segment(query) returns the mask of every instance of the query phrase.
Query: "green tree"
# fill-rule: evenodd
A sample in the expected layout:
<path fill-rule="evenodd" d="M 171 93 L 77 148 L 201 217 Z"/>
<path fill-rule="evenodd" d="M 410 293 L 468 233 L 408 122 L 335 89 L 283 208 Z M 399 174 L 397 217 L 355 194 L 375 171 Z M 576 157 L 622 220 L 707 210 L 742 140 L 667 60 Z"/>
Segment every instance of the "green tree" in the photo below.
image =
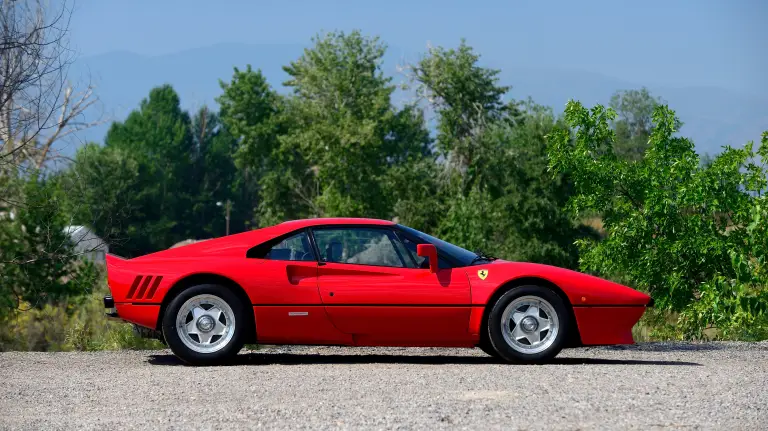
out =
<path fill-rule="evenodd" d="M 221 121 L 228 132 L 236 141 L 236 149 L 233 157 L 237 168 L 238 210 L 245 221 L 252 221 L 258 226 L 263 218 L 267 224 L 300 213 L 300 205 L 295 203 L 295 196 L 290 194 L 291 175 L 301 171 L 301 166 L 293 166 L 295 160 L 289 157 L 293 151 L 281 151 L 278 141 L 278 136 L 286 132 L 286 122 L 283 114 L 283 100 L 269 85 L 260 70 L 254 71 L 250 65 L 244 70 L 235 69 L 230 83 L 219 81 L 223 92 L 217 99 L 220 106 Z"/>
<path fill-rule="evenodd" d="M 546 151 L 546 136 L 562 123 L 556 119 L 550 110 L 529 102 L 521 105 L 521 113 L 517 124 L 500 123 L 488 129 L 483 137 L 483 148 L 493 148 L 482 168 L 485 180 L 480 186 L 473 187 L 467 196 L 460 193 L 454 194 L 449 202 L 447 211 L 439 226 L 439 232 L 443 237 L 472 249 L 478 248 L 507 259 L 545 263 L 572 268 L 578 266 L 578 253 L 575 243 L 577 239 L 595 235 L 588 228 L 578 225 L 564 208 L 571 192 L 571 184 L 565 175 L 552 175 L 548 170 Z"/>
<path fill-rule="evenodd" d="M 653 98 L 648 89 L 644 87 L 639 90 L 626 90 L 615 92 L 610 101 L 610 106 L 617 114 L 617 118 L 613 123 L 616 136 L 615 145 L 615 151 L 620 158 L 632 161 L 636 161 L 642 158 L 648 147 L 648 140 L 650 136 L 652 127 L 652 116 L 655 108 L 664 102 L 659 98 Z"/>
<path fill-rule="evenodd" d="M 268 162 L 277 145 L 277 136 L 284 131 L 279 118 L 281 110 L 281 98 L 269 85 L 260 70 L 254 71 L 249 64 L 245 70 L 235 69 L 230 83 L 220 81 L 220 85 L 223 91 L 222 95 L 216 99 L 220 106 L 220 114 L 222 123 L 230 134 L 238 139 L 239 143 L 235 157 L 240 167 L 248 167 L 259 174 L 268 168 Z"/>
<path fill-rule="evenodd" d="M 314 38 L 314 46 L 284 69 L 291 77 L 285 84 L 294 91 L 287 102 L 285 114 L 290 127 L 285 135 L 280 136 L 280 146 L 275 155 L 280 177 L 273 180 L 283 185 L 274 189 L 287 191 L 300 208 L 292 214 L 283 211 L 282 216 L 359 216 L 392 217 L 392 192 L 385 188 L 387 177 L 397 167 L 422 157 L 428 153 L 429 139 L 421 111 L 409 105 L 400 110 L 392 106 L 391 96 L 395 88 L 381 70 L 380 65 L 386 47 L 376 38 L 369 38 L 355 31 L 347 35 L 341 31 Z M 276 196 L 264 195 L 262 202 L 263 207 L 282 207 Z"/>
<path fill-rule="evenodd" d="M 70 221 L 62 210 L 56 183 L 47 179 L 37 172 L 32 172 L 28 178 L 11 180 L 7 177 L 2 179 L 3 186 L 17 191 L 12 198 L 1 202 L 14 202 L 13 207 L 5 205 L 0 209 L 0 320 L 14 311 L 27 309 L 31 307 L 39 308 L 71 296 L 76 297 L 86 293 L 95 282 L 97 273 L 92 264 L 79 259 L 72 240 L 65 230 Z"/>
<path fill-rule="evenodd" d="M 441 237 L 471 249 L 478 249 L 510 259 L 525 260 L 575 267 L 578 261 L 574 241 L 585 234 L 562 209 L 569 192 L 569 185 L 563 176 L 552 177 L 547 171 L 546 136 L 558 123 L 552 112 L 532 102 L 504 101 L 503 97 L 510 87 L 501 85 L 498 79 L 499 71 L 479 66 L 479 56 L 463 40 L 458 49 L 433 48 L 413 69 L 418 93 L 426 99 L 437 114 L 437 141 L 438 153 L 444 161 L 437 169 L 439 173 L 432 176 L 438 183 L 425 189 L 436 189 L 427 207 L 441 211 L 438 221 L 430 224 Z"/>
<path fill-rule="evenodd" d="M 702 166 L 690 140 L 674 136 L 680 123 L 666 106 L 658 106 L 654 111 L 648 149 L 644 157 L 633 163 L 621 158 L 613 148 L 617 134 L 608 126 L 616 116 L 615 111 L 598 106 L 588 110 L 576 102 L 570 102 L 566 109 L 566 120 L 576 131 L 575 140 L 569 129 L 559 129 L 551 134 L 550 163 L 555 172 L 568 172 L 574 182 L 575 194 L 570 203 L 576 212 L 594 211 L 602 213 L 607 236 L 603 241 L 583 240 L 579 242 L 583 270 L 616 277 L 651 293 L 659 307 L 681 312 L 681 324 L 687 336 L 700 337 L 704 328 L 714 324 L 724 336 L 768 337 L 768 295 L 765 274 L 765 237 L 760 236 L 766 229 L 765 206 L 766 170 L 754 160 L 768 156 L 768 134 L 763 135 L 762 146 L 754 153 L 751 143 L 742 149 L 727 148 L 707 166 Z"/>
<path fill-rule="evenodd" d="M 105 146 L 111 149 L 122 150 L 138 162 L 138 182 L 133 194 L 140 212 L 132 215 L 128 229 L 130 241 L 125 243 L 124 252 L 130 256 L 164 249 L 181 240 L 188 238 L 194 230 L 193 219 L 188 218 L 186 213 L 193 205 L 192 190 L 197 179 L 193 178 L 195 149 L 191 129 L 191 121 L 189 115 L 181 109 L 179 97 L 168 84 L 151 90 L 149 96 L 141 102 L 139 109 L 132 112 L 124 122 L 112 123 L 105 140 Z"/>
<path fill-rule="evenodd" d="M 502 120 L 514 121 L 519 114 L 516 103 L 504 103 L 503 97 L 511 87 L 499 85 L 498 75 L 501 71 L 482 67 L 478 64 L 480 57 L 463 39 L 457 49 L 430 48 L 428 55 L 412 66 L 413 77 L 418 84 L 416 93 L 427 100 L 439 117 L 437 128 L 437 148 L 440 154 L 447 159 L 449 167 L 462 173 L 465 180 L 465 193 L 477 177 L 483 175 L 482 163 L 476 163 L 476 158 L 487 156 L 489 152 L 487 148 L 481 148 L 484 143 L 483 136 L 486 129 Z"/>
<path fill-rule="evenodd" d="M 125 150 L 120 148 L 105 147 L 95 143 L 89 143 L 78 149 L 71 167 L 56 177 L 59 185 L 63 213 L 70 215 L 74 223 L 88 226 L 110 245 L 110 252 L 125 256 L 135 253 L 133 244 L 140 233 L 134 222 L 144 220 L 144 202 L 142 193 L 145 182 L 140 178 L 140 163 Z"/>
<path fill-rule="evenodd" d="M 194 222 L 190 228 L 190 237 L 201 239 L 224 235 L 226 227 L 222 207 L 216 204 L 229 201 L 232 208 L 230 218 L 230 232 L 234 233 L 244 231 L 252 220 L 254 194 L 256 193 L 255 184 L 249 182 L 243 170 L 238 170 L 235 163 L 239 143 L 223 124 L 218 114 L 203 106 L 193 117 L 191 128 L 194 147 L 192 177 L 194 181 L 190 182 L 193 205 L 189 216 Z"/>

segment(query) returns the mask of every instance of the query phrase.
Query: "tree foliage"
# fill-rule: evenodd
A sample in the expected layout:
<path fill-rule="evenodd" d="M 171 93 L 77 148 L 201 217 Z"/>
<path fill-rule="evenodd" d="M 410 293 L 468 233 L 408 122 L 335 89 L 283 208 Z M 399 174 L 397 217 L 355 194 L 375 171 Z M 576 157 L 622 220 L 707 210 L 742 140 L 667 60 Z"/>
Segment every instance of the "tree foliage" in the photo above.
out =
<path fill-rule="evenodd" d="M 264 181 L 280 194 L 264 194 L 261 208 L 278 208 L 274 215 L 296 217 L 319 216 L 354 216 L 391 217 L 392 194 L 384 189 L 387 177 L 399 167 L 426 155 L 429 140 L 421 112 L 408 105 L 400 110 L 392 105 L 391 98 L 394 88 L 389 77 L 385 77 L 379 66 L 386 47 L 375 38 L 368 38 L 356 31 L 349 34 L 338 32 L 316 37 L 312 48 L 306 49 L 303 55 L 284 69 L 291 78 L 284 83 L 293 93 L 287 98 L 283 117 L 289 128 L 279 139 L 279 146 L 273 153 L 273 171 Z M 284 202 L 297 203 L 293 208 L 285 208 Z"/>
<path fill-rule="evenodd" d="M 217 114 L 204 107 L 192 117 L 181 109 L 178 94 L 168 85 L 153 89 L 137 110 L 133 111 L 123 123 L 114 123 L 107 134 L 104 146 L 89 144 L 80 149 L 71 168 L 61 175 L 61 182 L 77 199 L 70 201 L 70 211 L 78 222 L 90 226 L 111 244 L 112 253 L 129 257 L 164 249 L 189 238 L 201 239 L 222 235 L 225 229 L 223 213 L 217 202 L 233 201 L 232 226 L 235 231 L 241 231 L 251 218 L 248 185 L 235 167 L 236 140 L 223 125 Z"/>
<path fill-rule="evenodd" d="M 428 55 L 412 67 L 413 77 L 418 84 L 417 93 L 426 99 L 439 117 L 437 129 L 437 147 L 440 153 L 449 160 L 449 165 L 467 174 L 467 180 L 472 181 L 479 172 L 466 172 L 474 167 L 482 143 L 482 136 L 486 128 L 506 117 L 513 118 L 517 111 L 514 103 L 508 104 L 503 103 L 503 97 L 511 87 L 500 85 L 498 76 L 501 71 L 482 67 L 478 64 L 480 57 L 463 39 L 457 49 L 430 48 Z"/>
<path fill-rule="evenodd" d="M 607 234 L 603 241 L 580 240 L 582 269 L 604 275 L 620 277 L 651 294 L 660 307 L 681 313 L 681 326 L 688 336 L 701 337 L 705 328 L 715 326 L 726 334 L 734 330 L 745 331 L 749 336 L 764 337 L 767 328 L 768 296 L 765 274 L 765 210 L 766 170 L 758 161 L 768 159 L 768 134 L 764 135 L 762 143 L 756 152 L 751 143 L 742 149 L 727 148 L 707 166 L 702 166 L 690 140 L 675 136 L 679 123 L 673 112 L 665 106 L 655 107 L 648 148 L 643 157 L 635 162 L 629 162 L 618 155 L 615 148 L 616 134 L 609 126 L 616 113 L 599 105 L 589 110 L 576 102 L 570 102 L 566 109 L 565 119 L 575 131 L 575 136 L 565 127 L 551 133 L 550 164 L 555 172 L 566 172 L 572 177 L 576 193 L 569 204 L 577 212 L 592 211 L 601 213 Z"/>
<path fill-rule="evenodd" d="M 437 154 L 444 162 L 437 167 L 440 175 L 433 176 L 442 205 L 425 206 L 441 210 L 433 224 L 435 232 L 445 239 L 472 249 L 480 249 L 506 258 L 550 263 L 568 267 L 576 267 L 576 255 L 573 242 L 585 232 L 561 208 L 568 194 L 567 180 L 563 176 L 554 178 L 546 173 L 546 135 L 557 122 L 552 112 L 532 102 L 504 101 L 503 97 L 510 87 L 498 83 L 499 71 L 482 67 L 475 51 L 463 41 L 457 49 L 434 48 L 413 68 L 418 94 L 423 95 L 437 116 Z"/>
<path fill-rule="evenodd" d="M 71 221 L 61 209 L 56 184 L 37 174 L 24 181 L 14 179 L 15 185 L 4 184 L 18 189 L 15 195 L 20 203 L 13 206 L 13 212 L 0 210 L 0 318 L 4 318 L 13 311 L 41 307 L 69 297 L 77 297 L 89 292 L 97 274 L 92 264 L 79 260 L 74 248 L 75 244 L 65 230 Z"/>
<path fill-rule="evenodd" d="M 613 122 L 613 126 L 616 136 L 614 148 L 618 157 L 631 161 L 636 161 L 642 158 L 649 145 L 648 141 L 650 137 L 652 124 L 652 118 L 655 108 L 664 103 L 660 98 L 654 98 L 646 87 L 636 90 L 625 90 L 616 92 L 612 97 L 609 105 L 617 114 Z"/>

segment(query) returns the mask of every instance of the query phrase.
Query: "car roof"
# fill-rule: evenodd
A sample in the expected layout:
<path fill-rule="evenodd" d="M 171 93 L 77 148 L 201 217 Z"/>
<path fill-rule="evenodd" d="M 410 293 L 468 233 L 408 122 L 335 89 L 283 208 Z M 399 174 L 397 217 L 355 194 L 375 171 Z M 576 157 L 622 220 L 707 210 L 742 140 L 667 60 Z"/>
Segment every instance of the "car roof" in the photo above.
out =
<path fill-rule="evenodd" d="M 392 225 L 396 224 L 392 221 L 368 218 L 313 218 L 309 219 L 305 219 L 288 221 L 284 222 L 279 225 L 291 229 L 291 230 L 303 227 L 309 227 L 323 225 Z"/>
<path fill-rule="evenodd" d="M 192 257 L 204 254 L 215 255 L 244 256 L 248 249 L 256 245 L 280 236 L 306 227 L 336 225 L 361 225 L 394 226 L 396 222 L 384 220 L 365 218 L 313 218 L 288 221 L 272 226 L 203 241 L 138 257 L 133 260 L 144 260 L 156 257 Z"/>

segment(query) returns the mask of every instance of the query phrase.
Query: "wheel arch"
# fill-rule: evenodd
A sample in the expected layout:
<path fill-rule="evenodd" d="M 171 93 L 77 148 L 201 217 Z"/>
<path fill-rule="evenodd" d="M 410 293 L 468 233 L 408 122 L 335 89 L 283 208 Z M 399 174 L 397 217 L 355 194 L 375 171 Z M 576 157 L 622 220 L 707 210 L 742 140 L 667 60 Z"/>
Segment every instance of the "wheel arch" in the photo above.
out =
<path fill-rule="evenodd" d="M 161 306 L 156 329 L 162 331 L 162 323 L 164 315 L 168 305 L 179 293 L 188 288 L 199 285 L 206 284 L 212 284 L 221 286 L 231 291 L 244 303 L 248 305 L 248 309 L 252 312 L 249 315 L 253 316 L 253 309 L 251 305 L 251 300 L 243 288 L 235 281 L 227 277 L 218 274 L 210 273 L 196 273 L 184 277 L 175 282 L 164 296 Z M 255 341 L 255 317 L 246 322 L 249 328 L 248 342 Z"/>
<path fill-rule="evenodd" d="M 549 288 L 559 296 L 565 305 L 572 323 L 570 332 L 565 347 L 577 347 L 581 345 L 581 339 L 579 330 L 572 304 L 563 290 L 556 284 L 544 278 L 533 276 L 528 276 L 510 280 L 504 283 L 497 288 L 489 298 L 484 309 L 480 329 L 481 342 L 488 337 L 488 317 L 491 310 L 494 305 L 502 295 L 511 290 L 520 286 L 533 285 Z"/>

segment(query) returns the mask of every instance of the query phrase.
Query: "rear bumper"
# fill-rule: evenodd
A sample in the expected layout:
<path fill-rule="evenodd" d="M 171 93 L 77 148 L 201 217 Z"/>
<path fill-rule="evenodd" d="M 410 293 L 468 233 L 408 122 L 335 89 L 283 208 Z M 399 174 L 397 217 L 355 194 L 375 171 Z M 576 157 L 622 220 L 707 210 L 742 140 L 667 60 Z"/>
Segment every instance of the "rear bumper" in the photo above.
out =
<path fill-rule="evenodd" d="M 160 304 L 145 304 L 123 303 L 116 303 L 110 295 L 103 298 L 104 305 L 107 310 L 106 315 L 107 319 L 129 322 L 153 330 L 158 329 L 157 325 L 160 308 Z"/>
<path fill-rule="evenodd" d="M 595 307 L 573 307 L 582 345 L 601 345 L 634 344 L 632 329 L 646 311 L 646 306 L 599 306 Z"/>

